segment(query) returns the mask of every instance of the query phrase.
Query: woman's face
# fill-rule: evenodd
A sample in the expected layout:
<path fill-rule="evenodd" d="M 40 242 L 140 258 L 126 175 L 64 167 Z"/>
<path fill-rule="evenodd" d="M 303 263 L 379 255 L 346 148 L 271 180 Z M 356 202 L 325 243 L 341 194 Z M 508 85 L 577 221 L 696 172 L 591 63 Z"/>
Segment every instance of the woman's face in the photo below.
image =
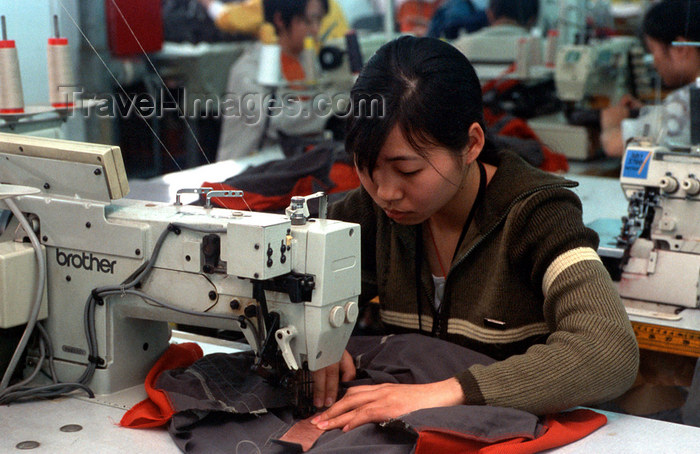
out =
<path fill-rule="evenodd" d="M 369 175 L 367 169 L 357 170 L 361 183 L 373 199 L 391 219 L 400 224 L 411 225 L 422 223 L 445 206 L 455 197 L 463 185 L 466 172 L 466 164 L 447 149 L 439 147 L 432 147 L 428 150 L 427 159 L 419 155 L 404 138 L 398 126 L 394 126 L 379 154 L 373 174 Z"/>
<path fill-rule="evenodd" d="M 326 13 L 320 0 L 309 0 L 307 3 L 304 16 L 297 16 L 293 17 L 288 27 L 284 28 L 280 33 L 280 45 L 284 41 L 287 52 L 297 56 L 304 50 L 304 41 L 307 36 L 315 37 L 318 35 L 321 21 Z"/>

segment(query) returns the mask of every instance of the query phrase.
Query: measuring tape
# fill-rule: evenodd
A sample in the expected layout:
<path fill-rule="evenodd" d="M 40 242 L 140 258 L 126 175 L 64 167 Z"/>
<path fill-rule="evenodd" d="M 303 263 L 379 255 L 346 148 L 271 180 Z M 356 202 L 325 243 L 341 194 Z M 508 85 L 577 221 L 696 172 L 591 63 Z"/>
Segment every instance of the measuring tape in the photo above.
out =
<path fill-rule="evenodd" d="M 700 332 L 677 328 L 649 324 L 632 321 L 632 325 L 640 349 L 644 349 L 676 354 L 685 356 L 700 357 Z"/>

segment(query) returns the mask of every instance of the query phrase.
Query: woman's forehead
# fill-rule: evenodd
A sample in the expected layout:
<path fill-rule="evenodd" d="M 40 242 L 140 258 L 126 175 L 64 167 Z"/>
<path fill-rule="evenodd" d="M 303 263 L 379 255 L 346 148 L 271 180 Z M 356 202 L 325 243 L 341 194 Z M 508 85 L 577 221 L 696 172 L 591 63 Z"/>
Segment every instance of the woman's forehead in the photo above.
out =
<path fill-rule="evenodd" d="M 379 152 L 378 159 L 390 161 L 417 159 L 425 159 L 432 154 L 442 152 L 449 153 L 446 149 L 437 145 L 425 142 L 424 138 L 420 137 L 412 137 L 413 140 L 408 140 L 403 129 L 397 125 L 392 128 Z M 416 150 L 416 145 L 421 148 Z"/>

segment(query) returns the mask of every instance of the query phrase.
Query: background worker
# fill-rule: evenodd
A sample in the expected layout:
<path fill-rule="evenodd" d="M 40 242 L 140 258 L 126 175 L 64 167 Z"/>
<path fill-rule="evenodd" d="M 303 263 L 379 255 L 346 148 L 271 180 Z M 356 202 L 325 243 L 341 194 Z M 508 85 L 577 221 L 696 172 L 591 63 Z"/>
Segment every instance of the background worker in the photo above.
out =
<path fill-rule="evenodd" d="M 489 25 L 475 32 L 461 36 L 452 43 L 471 60 L 478 59 L 478 56 L 488 55 L 490 59 L 506 62 L 512 62 L 517 59 L 518 51 L 518 42 L 520 38 L 529 36 L 529 30 L 537 21 L 539 10 L 539 0 L 490 0 L 486 13 Z"/>
<path fill-rule="evenodd" d="M 237 158 L 251 154 L 264 147 L 278 142 L 280 133 L 290 136 L 321 135 L 328 120 L 327 116 L 315 115 L 311 105 L 312 100 L 294 99 L 288 98 L 283 102 L 284 94 L 280 94 L 272 106 L 273 87 L 264 87 L 257 82 L 261 49 L 260 43 L 248 51 L 236 61 L 230 70 L 222 118 L 221 134 L 217 154 L 217 161 Z M 286 82 L 304 81 L 306 75 L 300 59 L 306 37 L 316 37 L 320 28 L 320 24 L 327 11 L 327 0 L 263 0 L 265 20 L 273 25 L 281 51 L 281 72 Z"/>
<path fill-rule="evenodd" d="M 220 30 L 235 34 L 246 34 L 254 37 L 258 37 L 260 29 L 265 21 L 263 10 L 263 0 L 248 0 L 226 3 L 219 0 L 198 0 L 207 10 L 209 15 Z M 321 22 L 318 35 L 324 38 L 339 38 L 344 36 L 349 28 L 342 9 L 336 0 L 327 0 L 328 5 L 327 12 Z"/>
<path fill-rule="evenodd" d="M 624 153 L 626 140 L 636 135 L 642 135 L 647 124 L 652 138 L 656 137 L 658 143 L 671 147 L 686 147 L 690 145 L 690 86 L 700 75 L 700 48 L 693 46 L 673 46 L 672 42 L 695 42 L 700 41 L 700 0 L 665 0 L 651 6 L 645 14 L 642 27 L 645 42 L 654 59 L 654 65 L 665 86 L 676 90 L 666 96 L 661 107 L 657 109 L 645 109 L 638 119 L 628 120 L 632 111 L 643 106 L 642 102 L 626 94 L 616 105 L 601 110 L 601 146 L 607 156 L 620 156 Z M 625 127 L 627 134 L 623 134 L 623 119 Z"/>

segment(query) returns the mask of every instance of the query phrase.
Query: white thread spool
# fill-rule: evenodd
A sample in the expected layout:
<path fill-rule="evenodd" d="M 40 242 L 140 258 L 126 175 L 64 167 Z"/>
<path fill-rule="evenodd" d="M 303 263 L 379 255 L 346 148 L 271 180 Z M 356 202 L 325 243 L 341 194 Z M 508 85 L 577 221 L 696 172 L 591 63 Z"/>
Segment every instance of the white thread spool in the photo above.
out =
<path fill-rule="evenodd" d="M 24 112 L 24 101 L 20 73 L 19 63 L 17 51 L 14 40 L 8 40 L 6 34 L 5 17 L 2 15 L 2 40 L 0 40 L 0 114 L 20 114 Z"/>
<path fill-rule="evenodd" d="M 556 56 L 559 36 L 559 30 L 553 29 L 548 31 L 545 47 L 544 58 L 545 62 L 545 66 L 551 68 L 555 67 Z"/>
<path fill-rule="evenodd" d="M 48 72 L 49 94 L 49 101 L 53 108 L 60 109 L 71 108 L 74 104 L 72 95 L 75 84 L 71 62 L 70 51 L 67 38 L 61 38 L 59 30 L 58 15 L 53 16 L 55 36 L 48 39 L 47 56 Z"/>
<path fill-rule="evenodd" d="M 519 77 L 524 78 L 528 77 L 529 73 L 530 66 L 531 50 L 532 40 L 528 37 L 523 37 L 518 39 L 518 50 L 516 62 L 516 67 L 515 74 Z"/>
<path fill-rule="evenodd" d="M 75 84 L 71 63 L 70 51 L 67 38 L 49 38 L 47 52 L 48 71 L 49 97 L 50 104 L 55 108 L 69 108 L 74 106 L 72 95 Z"/>
<path fill-rule="evenodd" d="M 257 79 L 259 84 L 265 86 L 279 86 L 281 81 L 281 47 L 277 44 L 263 44 L 261 47 Z"/>

